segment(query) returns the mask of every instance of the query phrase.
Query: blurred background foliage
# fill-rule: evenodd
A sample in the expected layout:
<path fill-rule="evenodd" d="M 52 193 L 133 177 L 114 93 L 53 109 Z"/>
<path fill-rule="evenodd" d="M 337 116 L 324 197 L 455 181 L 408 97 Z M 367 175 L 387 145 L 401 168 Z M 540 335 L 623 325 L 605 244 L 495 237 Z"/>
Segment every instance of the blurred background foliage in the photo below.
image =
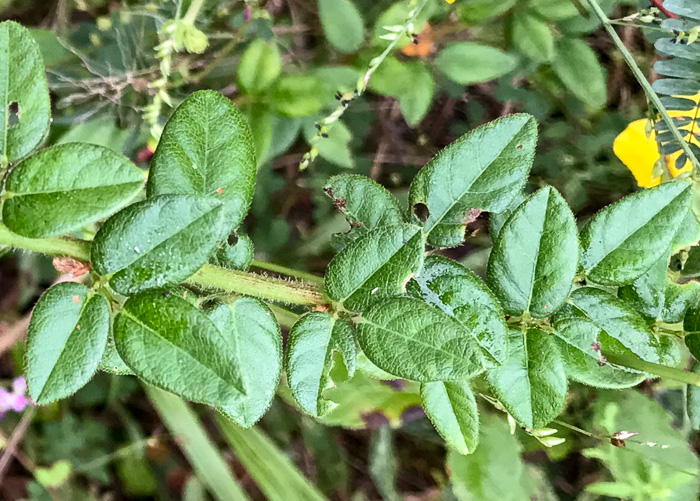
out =
<path fill-rule="evenodd" d="M 409 0 L 0 0 L 1 15 L 30 27 L 46 61 L 53 100 L 53 126 L 46 145 L 78 140 L 109 146 L 147 168 L 162 125 L 177 104 L 195 89 L 215 89 L 232 99 L 245 113 L 254 132 L 260 165 L 253 208 L 244 226 L 254 245 L 256 258 L 321 275 L 334 252 L 332 235 L 346 231 L 346 223 L 321 190 L 329 176 L 345 171 L 368 175 L 403 197 L 416 171 L 446 145 L 479 124 L 519 110 L 533 114 L 540 124 L 540 139 L 529 190 L 550 184 L 560 190 L 581 220 L 636 188 L 635 178 L 613 154 L 613 140 L 633 120 L 647 116 L 647 101 L 598 21 L 576 0 L 428 0 L 414 26 L 415 40 L 405 37 L 372 75 L 367 92 L 353 100 L 325 138 L 317 139 L 315 123 L 349 99 L 375 58 L 388 46 L 387 28 L 402 26 L 411 7 Z M 638 388 L 616 393 L 572 386 L 565 414 L 553 425 L 567 441 L 550 448 L 519 430 L 511 430 L 504 414 L 483 399 L 481 445 L 470 457 L 448 452 L 422 411 L 416 383 L 389 381 L 369 370 L 327 392 L 340 405 L 320 423 L 298 411 L 284 386 L 260 425 L 244 431 L 208 410 L 139 384 L 133 378 L 100 374 L 73 398 L 47 406 L 7 412 L 0 421 L 0 498 L 9 500 L 228 499 L 311 500 L 494 500 L 697 499 L 700 466 L 696 454 L 699 443 L 683 411 L 684 388 L 669 382 L 645 382 Z M 34 254 L 9 251 L 0 260 L 0 385 L 8 389 L 21 374 L 27 316 L 39 295 L 60 276 L 48 259 Z M 644 30 L 632 15 L 650 7 L 647 0 L 601 0 L 609 17 L 620 20 L 619 35 L 652 80 L 658 25 L 651 21 Z M 489 254 L 488 219 L 482 216 L 473 223 L 467 244 L 447 252 L 482 275 Z M 298 168 L 303 155 L 316 144 L 319 157 L 303 172 Z M 640 434 L 626 441 L 609 438 L 624 429 Z"/>

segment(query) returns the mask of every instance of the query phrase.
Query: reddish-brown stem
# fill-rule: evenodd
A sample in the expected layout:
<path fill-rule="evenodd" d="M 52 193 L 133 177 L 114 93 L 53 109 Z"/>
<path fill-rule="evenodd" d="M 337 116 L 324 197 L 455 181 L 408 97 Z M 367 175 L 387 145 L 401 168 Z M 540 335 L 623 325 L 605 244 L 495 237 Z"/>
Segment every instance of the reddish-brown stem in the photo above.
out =
<path fill-rule="evenodd" d="M 678 18 L 678 15 L 675 14 L 666 9 L 663 4 L 663 0 L 650 0 L 652 5 L 656 7 L 664 14 L 668 17 L 671 18 Z"/>

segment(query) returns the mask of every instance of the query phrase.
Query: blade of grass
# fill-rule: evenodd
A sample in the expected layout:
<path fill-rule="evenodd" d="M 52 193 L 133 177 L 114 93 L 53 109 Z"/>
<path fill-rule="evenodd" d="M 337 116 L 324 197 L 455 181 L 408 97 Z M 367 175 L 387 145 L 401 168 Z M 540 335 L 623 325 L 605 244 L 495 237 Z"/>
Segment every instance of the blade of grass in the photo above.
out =
<path fill-rule="evenodd" d="M 328 501 L 314 485 L 309 482 L 293 464 L 289 459 L 264 433 L 255 428 L 244 429 L 218 414 L 217 422 L 226 439 L 234 450 L 238 458 L 256 482 L 268 500 L 273 501 Z"/>
<path fill-rule="evenodd" d="M 176 396 L 148 385 L 144 385 L 146 393 L 160 415 L 165 425 L 175 438 L 183 452 L 187 457 L 197 476 L 217 501 L 244 501 L 250 499 L 236 480 L 219 451 L 210 440 L 199 420 L 188 404 Z"/>

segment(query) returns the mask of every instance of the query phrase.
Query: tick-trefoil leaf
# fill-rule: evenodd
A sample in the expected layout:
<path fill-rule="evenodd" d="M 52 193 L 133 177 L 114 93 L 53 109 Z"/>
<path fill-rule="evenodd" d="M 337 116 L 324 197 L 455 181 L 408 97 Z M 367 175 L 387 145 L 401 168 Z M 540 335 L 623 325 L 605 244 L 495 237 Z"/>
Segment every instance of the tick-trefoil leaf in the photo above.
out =
<path fill-rule="evenodd" d="M 509 358 L 503 365 L 491 370 L 487 374 L 488 381 L 497 397 L 512 416 L 527 428 L 541 428 L 562 412 L 566 402 L 567 381 L 560 354 L 552 336 L 536 329 L 525 331 L 518 329 L 511 329 L 509 336 Z"/>
<path fill-rule="evenodd" d="M 109 304 L 103 296 L 91 295 L 89 289 L 81 284 L 67 282 L 53 286 L 39 300 L 34 310 L 28 331 L 26 372 L 29 394 L 37 404 L 46 404 L 70 396 L 86 384 L 96 372 L 106 346 L 110 328 L 110 317 Z"/>
<path fill-rule="evenodd" d="M 176 394 L 189 400 L 216 406 L 236 404 L 245 393 L 238 354 L 231 341 L 222 334 L 212 320 L 188 301 L 166 291 L 148 291 L 128 299 L 114 321 L 114 336 L 119 355 L 134 373 L 148 383 Z"/>
<path fill-rule="evenodd" d="M 164 195 L 133 204 L 108 219 L 96 234 L 91 250 L 91 254 L 94 270 L 102 276 L 108 275 L 112 286 L 117 292 L 127 295 L 150 289 L 169 286 L 181 283 L 206 263 L 222 233 L 223 217 L 223 207 L 221 202 L 213 199 L 190 196 Z"/>
<path fill-rule="evenodd" d="M 51 115 L 50 99 L 44 65 L 38 46 L 27 29 L 14 22 L 7 21 L 0 24 L 0 124 L 3 124 L 3 131 L 0 135 L 0 152 L 6 162 L 15 162 L 28 154 L 41 143 L 48 131 Z"/>
<path fill-rule="evenodd" d="M 484 353 L 472 335 L 456 320 L 442 311 L 418 299 L 402 297 L 397 297 L 375 304 L 364 313 L 357 332 L 357 337 L 363 351 L 370 360 L 381 369 L 398 377 L 422 382 L 445 381 L 462 381 L 482 372 L 485 366 Z"/>
<path fill-rule="evenodd" d="M 544 188 L 530 197 L 512 214 L 501 230 L 490 255 L 488 273 L 488 283 L 499 299 L 506 313 L 518 316 L 528 311 L 533 317 L 548 317 L 564 302 L 571 289 L 578 265 L 579 245 L 575 220 L 567 204 L 554 188 Z"/>
<path fill-rule="evenodd" d="M 282 369 L 282 338 L 278 323 L 267 305 L 258 299 L 246 297 L 237 300 L 231 305 L 219 305 L 207 314 L 238 355 L 238 364 L 246 391 L 246 395 L 240 395 L 237 400 L 227 405 L 217 407 L 219 411 L 244 427 L 249 427 L 255 424 L 269 408 L 275 395 Z"/>
<path fill-rule="evenodd" d="M 288 383 L 294 397 L 303 410 L 314 416 L 321 416 L 332 410 L 337 404 L 324 398 L 324 391 L 335 386 L 330 374 L 334 361 L 334 353 L 341 353 L 350 377 L 354 373 L 356 356 L 356 351 L 352 328 L 344 321 L 336 318 L 325 312 L 312 312 L 299 319 L 290 331 L 286 357 L 287 377 Z"/>
<path fill-rule="evenodd" d="M 343 249 L 333 260 L 328 267 L 325 282 L 329 297 L 350 311 L 361 311 L 373 302 L 385 297 L 403 293 L 406 282 L 420 270 L 424 256 L 424 238 L 419 226 L 407 224 L 400 224 L 376 229 L 359 238 Z"/>
<path fill-rule="evenodd" d="M 381 185 L 366 177 L 357 175 L 343 174 L 331 178 L 323 189 L 331 199 L 338 210 L 343 213 L 351 226 L 350 236 L 356 238 L 378 227 L 403 223 L 403 215 L 398 203 L 392 194 Z"/>
<path fill-rule="evenodd" d="M 569 304 L 565 304 L 552 319 L 556 337 L 555 341 L 560 351 L 567 376 L 571 379 L 595 387 L 616 389 L 634 386 L 645 379 L 645 374 L 638 371 L 624 369 L 604 362 L 600 350 L 613 348 L 618 352 L 627 350 L 622 345 L 604 331 L 582 311 Z"/>
<path fill-rule="evenodd" d="M 499 212 L 507 208 L 510 201 L 522 189 L 532 164 L 537 136 L 537 128 L 534 118 L 524 113 L 499 119 L 478 128 L 448 146 L 420 171 L 412 183 L 409 195 L 409 202 L 416 222 L 421 221 L 425 232 L 430 234 L 442 225 L 447 226 L 439 232 L 439 242 L 429 236 L 428 242 L 442 247 L 459 245 L 464 240 L 464 223 L 470 209 Z M 426 214 L 418 214 L 420 207 Z"/>
<path fill-rule="evenodd" d="M 80 143 L 67 143 L 46 149 L 27 158 L 11 170 L 6 181 L 7 199 L 3 206 L 3 222 L 14 232 L 30 238 L 41 238 L 62 235 L 109 216 L 123 207 L 141 191 L 145 180 L 142 173 L 125 157 L 105 147 Z"/>
<path fill-rule="evenodd" d="M 652 333 L 644 319 L 630 307 L 619 299 L 606 291 L 588 287 L 575 290 L 571 295 L 570 302 L 573 307 L 581 312 L 594 324 L 611 338 L 620 343 L 625 349 L 630 351 L 645 361 L 656 363 L 662 363 L 662 351 L 658 338 Z M 606 343 L 601 343 L 604 350 L 609 349 L 615 349 L 614 345 L 607 346 Z"/>
<path fill-rule="evenodd" d="M 635 310 L 650 320 L 677 323 L 682 321 L 687 309 L 698 302 L 700 298 L 700 284 L 694 280 L 683 284 L 678 284 L 671 281 L 668 277 L 669 252 L 666 252 L 651 268 L 631 284 L 619 288 L 617 296 L 630 305 Z"/>
<path fill-rule="evenodd" d="M 478 443 L 479 427 L 479 415 L 474 395 L 468 383 L 464 382 L 434 382 L 421 384 L 421 393 L 423 408 L 438 432 L 453 449 L 462 454 L 468 454 L 474 451 Z"/>
<path fill-rule="evenodd" d="M 198 91 L 186 99 L 175 111 L 165 127 L 152 161 L 147 188 L 149 198 L 166 194 L 190 195 L 202 197 L 210 197 L 223 203 L 224 221 L 221 238 L 237 228 L 247 213 L 251 203 L 254 189 L 256 171 L 255 148 L 250 128 L 241 112 L 225 97 L 213 91 Z"/>
<path fill-rule="evenodd" d="M 591 281 L 604 285 L 626 285 L 637 279 L 662 257 L 690 208 L 692 195 L 692 183 L 677 181 L 635 193 L 605 208 L 596 214 L 581 231 L 581 264 Z"/>
<path fill-rule="evenodd" d="M 466 331 L 471 334 L 488 355 L 492 362 L 501 363 L 507 358 L 507 330 L 502 310 L 493 294 L 482 280 L 461 264 L 440 256 L 431 256 L 426 259 L 420 274 L 408 283 L 406 289 L 409 294 L 437 307 L 460 323 Z"/>

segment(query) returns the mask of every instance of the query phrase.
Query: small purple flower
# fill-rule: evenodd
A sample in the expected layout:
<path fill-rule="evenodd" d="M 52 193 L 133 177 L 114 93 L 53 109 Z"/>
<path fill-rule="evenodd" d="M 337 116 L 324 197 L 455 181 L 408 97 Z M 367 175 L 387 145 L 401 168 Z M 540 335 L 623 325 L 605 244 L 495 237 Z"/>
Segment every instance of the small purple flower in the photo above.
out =
<path fill-rule="evenodd" d="M 250 6 L 246 6 L 244 12 L 243 17 L 244 15 L 244 22 L 247 23 L 251 21 L 252 17 L 252 6 L 248 5 Z"/>
<path fill-rule="evenodd" d="M 20 376 L 14 380 L 12 385 L 14 393 L 17 393 L 26 394 L 27 388 L 26 380 L 24 376 Z"/>
<path fill-rule="evenodd" d="M 0 388 L 0 420 L 7 411 L 21 412 L 30 404 L 30 400 L 26 395 L 26 382 L 25 377 L 21 376 L 13 381 L 12 387 L 12 391 L 10 391 L 5 388 Z"/>

